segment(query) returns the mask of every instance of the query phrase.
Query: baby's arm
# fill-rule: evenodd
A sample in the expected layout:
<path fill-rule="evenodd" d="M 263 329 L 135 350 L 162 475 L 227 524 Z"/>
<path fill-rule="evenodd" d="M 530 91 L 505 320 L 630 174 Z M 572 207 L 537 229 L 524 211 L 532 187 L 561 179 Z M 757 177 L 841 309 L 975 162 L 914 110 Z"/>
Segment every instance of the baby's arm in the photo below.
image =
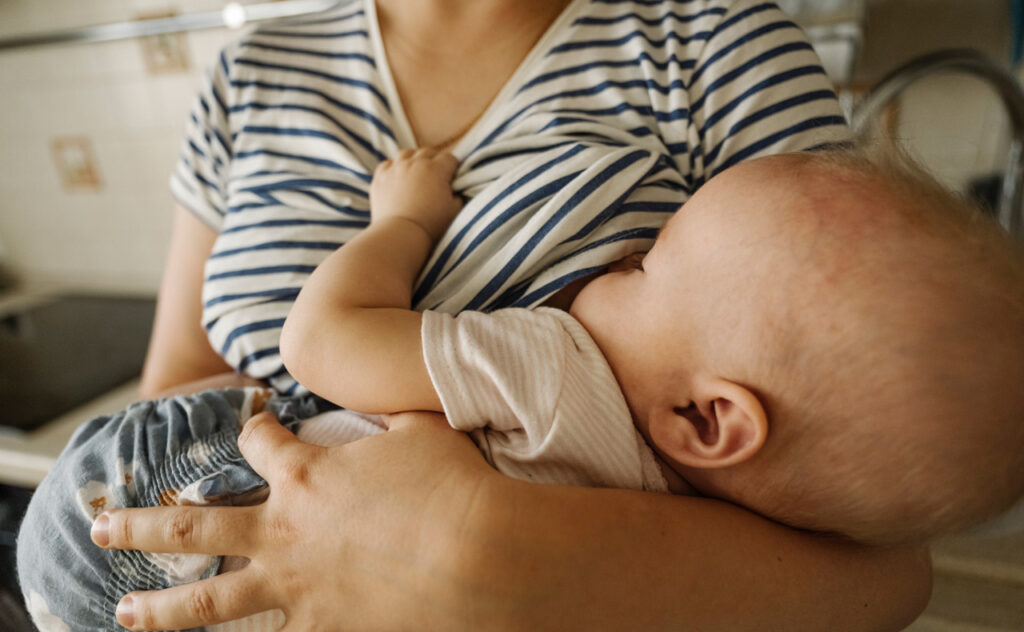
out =
<path fill-rule="evenodd" d="M 380 164 L 371 185 L 371 225 L 321 263 L 304 286 L 283 327 L 280 346 L 287 370 L 309 390 L 343 407 L 373 413 L 425 410 L 443 411 L 424 364 L 421 343 L 421 314 L 410 309 L 413 284 L 428 256 L 461 206 L 449 185 L 458 165 L 452 155 L 427 149 L 402 152 L 397 159 Z"/>

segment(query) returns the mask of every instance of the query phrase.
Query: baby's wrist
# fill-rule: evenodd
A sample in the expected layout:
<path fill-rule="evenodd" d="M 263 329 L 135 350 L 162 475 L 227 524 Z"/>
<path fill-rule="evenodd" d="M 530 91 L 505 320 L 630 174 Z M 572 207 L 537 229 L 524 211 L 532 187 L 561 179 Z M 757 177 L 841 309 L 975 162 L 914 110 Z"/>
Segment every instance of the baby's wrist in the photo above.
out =
<path fill-rule="evenodd" d="M 414 218 L 400 215 L 391 215 L 386 217 L 378 219 L 371 219 L 371 227 L 378 229 L 395 227 L 394 229 L 416 232 L 421 234 L 427 238 L 432 245 L 438 241 L 441 235 L 435 235 L 426 225 Z"/>

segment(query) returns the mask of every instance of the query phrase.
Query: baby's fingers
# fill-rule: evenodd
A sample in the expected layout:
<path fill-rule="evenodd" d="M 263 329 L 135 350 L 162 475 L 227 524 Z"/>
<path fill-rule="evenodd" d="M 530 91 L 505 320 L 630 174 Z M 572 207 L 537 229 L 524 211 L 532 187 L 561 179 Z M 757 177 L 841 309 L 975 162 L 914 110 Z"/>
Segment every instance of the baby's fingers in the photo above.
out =
<path fill-rule="evenodd" d="M 273 596 L 267 588 L 268 581 L 250 566 L 242 570 L 228 573 L 193 583 L 156 591 L 130 593 L 123 598 L 116 608 L 117 621 L 123 626 L 132 630 L 172 630 L 189 629 L 243 618 L 253 614 L 274 608 Z"/>
<path fill-rule="evenodd" d="M 437 154 L 434 158 L 435 162 L 442 166 L 446 172 L 454 175 L 459 165 L 458 159 L 450 152 L 445 151 Z"/>
<path fill-rule="evenodd" d="M 173 506 L 115 510 L 104 513 L 93 524 L 91 535 L 94 542 L 103 548 L 139 550 L 157 553 L 192 553 L 248 556 L 253 549 L 251 534 L 256 532 L 257 507 L 203 507 Z"/>

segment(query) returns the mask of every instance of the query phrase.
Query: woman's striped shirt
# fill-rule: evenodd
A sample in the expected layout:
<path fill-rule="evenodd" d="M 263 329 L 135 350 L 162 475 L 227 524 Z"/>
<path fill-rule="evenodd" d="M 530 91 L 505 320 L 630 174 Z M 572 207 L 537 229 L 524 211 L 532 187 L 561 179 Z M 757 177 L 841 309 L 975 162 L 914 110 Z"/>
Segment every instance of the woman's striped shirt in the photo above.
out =
<path fill-rule="evenodd" d="M 562 286 L 628 253 L 647 249 L 661 224 L 703 182 L 730 165 L 757 155 L 806 149 L 846 139 L 847 131 L 829 83 L 805 36 L 773 3 L 745 0 L 574 0 L 548 29 L 480 119 L 452 150 L 462 163 L 453 187 L 468 200 L 423 271 L 413 302 L 417 308 L 448 311 L 537 305 Z M 319 262 L 368 224 L 370 176 L 378 163 L 416 144 L 388 68 L 372 0 L 350 0 L 320 14 L 264 26 L 223 51 L 196 101 L 171 186 L 177 200 L 220 233 L 205 271 L 203 324 L 215 349 L 237 370 L 269 381 L 282 392 L 302 392 L 283 367 L 278 350 L 279 331 L 300 288 Z"/>

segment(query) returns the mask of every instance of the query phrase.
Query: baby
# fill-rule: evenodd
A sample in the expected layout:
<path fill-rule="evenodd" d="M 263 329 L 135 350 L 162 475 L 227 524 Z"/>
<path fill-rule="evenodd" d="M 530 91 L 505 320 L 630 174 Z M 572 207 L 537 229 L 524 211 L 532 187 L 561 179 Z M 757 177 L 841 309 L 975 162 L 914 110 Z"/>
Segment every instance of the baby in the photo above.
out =
<path fill-rule="evenodd" d="M 508 474 L 540 482 L 600 485 L 703 494 L 729 500 L 786 524 L 878 544 L 920 541 L 968 526 L 1003 511 L 1024 493 L 1024 262 L 1002 231 L 899 158 L 838 151 L 767 157 L 735 166 L 710 181 L 665 225 L 650 253 L 627 258 L 553 299 L 569 312 L 545 307 L 452 315 L 409 310 L 413 285 L 427 257 L 461 206 L 449 187 L 457 162 L 448 154 L 418 149 L 379 166 L 371 186 L 371 226 L 323 262 L 303 289 L 285 325 L 280 346 L 288 369 L 305 387 L 343 407 L 375 413 L 421 410 L 445 412 L 454 428 L 470 431 L 490 463 Z"/>

